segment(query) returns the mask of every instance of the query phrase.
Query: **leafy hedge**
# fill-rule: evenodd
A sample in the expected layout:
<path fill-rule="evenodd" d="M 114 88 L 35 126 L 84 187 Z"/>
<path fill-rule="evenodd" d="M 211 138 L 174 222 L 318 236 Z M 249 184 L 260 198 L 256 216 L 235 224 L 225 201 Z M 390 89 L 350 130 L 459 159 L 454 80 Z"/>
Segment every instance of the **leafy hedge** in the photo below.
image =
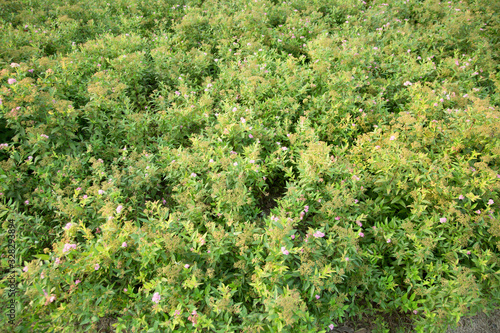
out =
<path fill-rule="evenodd" d="M 15 324 L 2 317 L 2 328 L 10 324 L 14 332 L 96 332 L 103 320 L 113 318 L 115 332 L 325 332 L 351 318 L 376 317 L 376 332 L 390 331 L 382 316 L 398 313 L 407 317 L 416 332 L 441 332 L 467 314 L 497 308 L 500 300 L 500 111 L 499 5 L 493 1 L 352 1 L 148 1 L 0 1 L 1 60 L 0 86 L 0 215 L 2 219 L 2 308 L 15 299 Z M 15 270 L 9 270 L 8 236 L 13 222 L 16 237 Z M 15 273 L 18 293 L 9 297 L 8 277 Z"/>

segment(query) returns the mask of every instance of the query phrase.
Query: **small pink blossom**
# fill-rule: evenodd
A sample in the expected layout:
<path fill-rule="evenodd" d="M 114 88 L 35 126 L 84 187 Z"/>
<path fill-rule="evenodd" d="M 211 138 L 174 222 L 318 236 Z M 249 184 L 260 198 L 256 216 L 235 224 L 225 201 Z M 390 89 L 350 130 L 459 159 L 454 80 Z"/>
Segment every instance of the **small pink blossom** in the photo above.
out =
<path fill-rule="evenodd" d="M 159 293 L 157 292 L 155 292 L 153 296 L 152 301 L 156 303 L 159 303 L 161 297 Z"/>
<path fill-rule="evenodd" d="M 364 233 L 360 232 L 359 235 L 360 237 L 364 237 Z"/>
<path fill-rule="evenodd" d="M 419 311 L 415 310 L 413 312 L 415 315 L 419 313 L 417 312 Z"/>
<path fill-rule="evenodd" d="M 440 219 L 440 223 L 444 223 L 447 222 L 447 218 L 443 218 L 445 217 L 441 218 Z"/>
<path fill-rule="evenodd" d="M 185 264 L 184 266 L 186 269 L 190 267 L 190 265 L 189 264 Z"/>
<path fill-rule="evenodd" d="M 118 214 L 122 211 L 123 207 L 124 206 L 120 205 L 116 208 L 116 211 Z"/>
<path fill-rule="evenodd" d="M 359 221 L 356 221 L 356 224 L 361 227 L 362 227 L 363 224 Z"/>
<path fill-rule="evenodd" d="M 124 248 L 126 248 L 128 246 L 126 242 L 123 242 L 121 246 Z"/>
<path fill-rule="evenodd" d="M 316 299 L 320 299 L 320 295 L 317 295 L 316 293 L 315 297 Z"/>
<path fill-rule="evenodd" d="M 14 67 L 18 67 L 21 66 L 17 63 L 11 63 L 10 66 L 14 68 Z"/>
<path fill-rule="evenodd" d="M 309 206 L 306 205 L 304 209 L 305 212 L 308 212 Z"/>
<path fill-rule="evenodd" d="M 472 253 L 469 251 L 467 251 L 467 255 L 470 255 Z"/>
<path fill-rule="evenodd" d="M 195 173 L 193 173 L 192 172 L 191 177 L 195 177 L 198 175 Z"/>
<path fill-rule="evenodd" d="M 295 239 L 295 235 L 291 235 L 291 239 Z"/>
<path fill-rule="evenodd" d="M 348 261 L 349 261 L 349 257 L 346 257 L 345 260 Z"/>
<path fill-rule="evenodd" d="M 246 122 L 245 118 L 241 117 L 240 119 L 242 123 L 245 123 Z"/>
<path fill-rule="evenodd" d="M 95 264 L 94 269 L 97 270 L 101 267 L 100 266 L 99 264 Z"/>
<path fill-rule="evenodd" d="M 87 195 L 83 195 L 83 199 L 87 199 L 89 197 Z"/>
<path fill-rule="evenodd" d="M 334 218 L 336 219 L 334 220 L 340 220 L 340 217 L 338 216 Z"/>
<path fill-rule="evenodd" d="M 288 249 L 287 251 L 285 247 L 281 247 L 281 251 L 284 255 L 288 255 L 289 253 Z"/>
<path fill-rule="evenodd" d="M 17 80 L 13 78 L 9 78 L 8 80 L 8 84 L 13 84 L 17 82 Z"/>
<path fill-rule="evenodd" d="M 73 223 L 67 223 L 65 227 L 64 228 L 65 230 L 69 230 L 71 228 L 72 224 Z"/>
<path fill-rule="evenodd" d="M 477 214 L 481 214 L 481 212 L 482 211 L 479 210 L 475 211 Z"/>
<path fill-rule="evenodd" d="M 462 196 L 461 194 L 459 197 L 459 200 L 463 200 L 464 198 L 463 194 Z"/>
<path fill-rule="evenodd" d="M 82 282 L 80 280 L 76 280 L 75 283 L 76 286 L 78 284 Z"/>
<path fill-rule="evenodd" d="M 61 263 L 60 258 L 56 258 L 55 260 L 55 264 L 57 265 Z"/>
<path fill-rule="evenodd" d="M 493 205 L 494 203 L 494 202 L 491 198 L 488 202 L 488 205 Z"/>
<path fill-rule="evenodd" d="M 251 134 L 249 134 L 249 138 L 253 138 L 253 135 Z"/>
<path fill-rule="evenodd" d="M 312 235 L 316 238 L 321 238 L 325 236 L 325 234 L 319 231 L 317 231 Z"/>
<path fill-rule="evenodd" d="M 76 244 L 71 244 L 67 243 L 64 245 L 63 252 L 64 253 L 70 251 L 72 249 L 76 249 Z"/>
<path fill-rule="evenodd" d="M 391 243 L 391 239 L 389 239 L 391 238 L 387 239 L 387 243 Z"/>
<path fill-rule="evenodd" d="M 29 200 L 27 200 L 24 202 L 27 206 L 29 204 Z"/>
<path fill-rule="evenodd" d="M 129 290 L 126 288 L 124 288 L 123 291 L 126 292 Z"/>
<path fill-rule="evenodd" d="M 26 266 L 23 268 L 23 272 L 28 272 L 28 266 Z"/>
<path fill-rule="evenodd" d="M 101 189 L 102 190 L 98 190 L 98 194 L 101 195 L 105 192 Z"/>
<path fill-rule="evenodd" d="M 334 324 L 330 324 L 328 327 L 331 329 L 329 330 L 333 330 L 334 328 Z"/>
<path fill-rule="evenodd" d="M 395 136 L 391 136 L 390 139 L 391 141 L 396 139 Z"/>

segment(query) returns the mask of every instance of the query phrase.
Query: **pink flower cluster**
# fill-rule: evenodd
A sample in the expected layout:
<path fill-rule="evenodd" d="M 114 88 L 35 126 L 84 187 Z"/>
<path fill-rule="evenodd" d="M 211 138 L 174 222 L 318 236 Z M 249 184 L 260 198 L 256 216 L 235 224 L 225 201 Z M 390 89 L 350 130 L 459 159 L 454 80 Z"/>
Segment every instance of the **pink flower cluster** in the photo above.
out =
<path fill-rule="evenodd" d="M 321 238 L 325 236 L 325 234 L 319 231 L 317 231 L 312 235 L 316 238 Z"/>
<path fill-rule="evenodd" d="M 67 243 L 64 245 L 63 252 L 64 253 L 70 251 L 72 249 L 76 249 L 76 244 L 71 244 Z"/>

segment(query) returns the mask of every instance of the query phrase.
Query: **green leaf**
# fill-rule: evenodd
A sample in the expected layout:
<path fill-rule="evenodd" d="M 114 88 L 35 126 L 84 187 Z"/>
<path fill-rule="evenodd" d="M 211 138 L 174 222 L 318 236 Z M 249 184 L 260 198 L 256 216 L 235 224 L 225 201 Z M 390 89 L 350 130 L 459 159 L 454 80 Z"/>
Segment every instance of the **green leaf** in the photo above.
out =
<path fill-rule="evenodd" d="M 49 255 L 47 254 L 38 254 L 33 256 L 35 257 L 42 260 L 49 260 Z"/>

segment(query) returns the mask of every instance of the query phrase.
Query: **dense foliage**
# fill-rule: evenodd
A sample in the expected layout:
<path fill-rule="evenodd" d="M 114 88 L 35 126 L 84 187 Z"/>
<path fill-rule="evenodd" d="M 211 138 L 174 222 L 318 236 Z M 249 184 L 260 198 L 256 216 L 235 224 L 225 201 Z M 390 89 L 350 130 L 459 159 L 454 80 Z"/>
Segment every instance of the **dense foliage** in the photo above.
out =
<path fill-rule="evenodd" d="M 416 1 L 302 0 L 286 1 L 116 0 L 108 3 L 94 0 L 0 0 L 0 200 L 2 264 L 2 305 L 7 304 L 8 224 L 15 224 L 17 293 L 15 325 L 3 315 L 1 326 L 16 332 L 95 332 L 103 320 L 113 318 L 116 332 L 325 332 L 347 320 L 367 316 L 375 319 L 377 333 L 390 331 L 382 317 L 396 313 L 409 317 L 416 332 L 439 332 L 465 315 L 500 305 L 500 54 L 500 3 L 493 1 Z"/>

